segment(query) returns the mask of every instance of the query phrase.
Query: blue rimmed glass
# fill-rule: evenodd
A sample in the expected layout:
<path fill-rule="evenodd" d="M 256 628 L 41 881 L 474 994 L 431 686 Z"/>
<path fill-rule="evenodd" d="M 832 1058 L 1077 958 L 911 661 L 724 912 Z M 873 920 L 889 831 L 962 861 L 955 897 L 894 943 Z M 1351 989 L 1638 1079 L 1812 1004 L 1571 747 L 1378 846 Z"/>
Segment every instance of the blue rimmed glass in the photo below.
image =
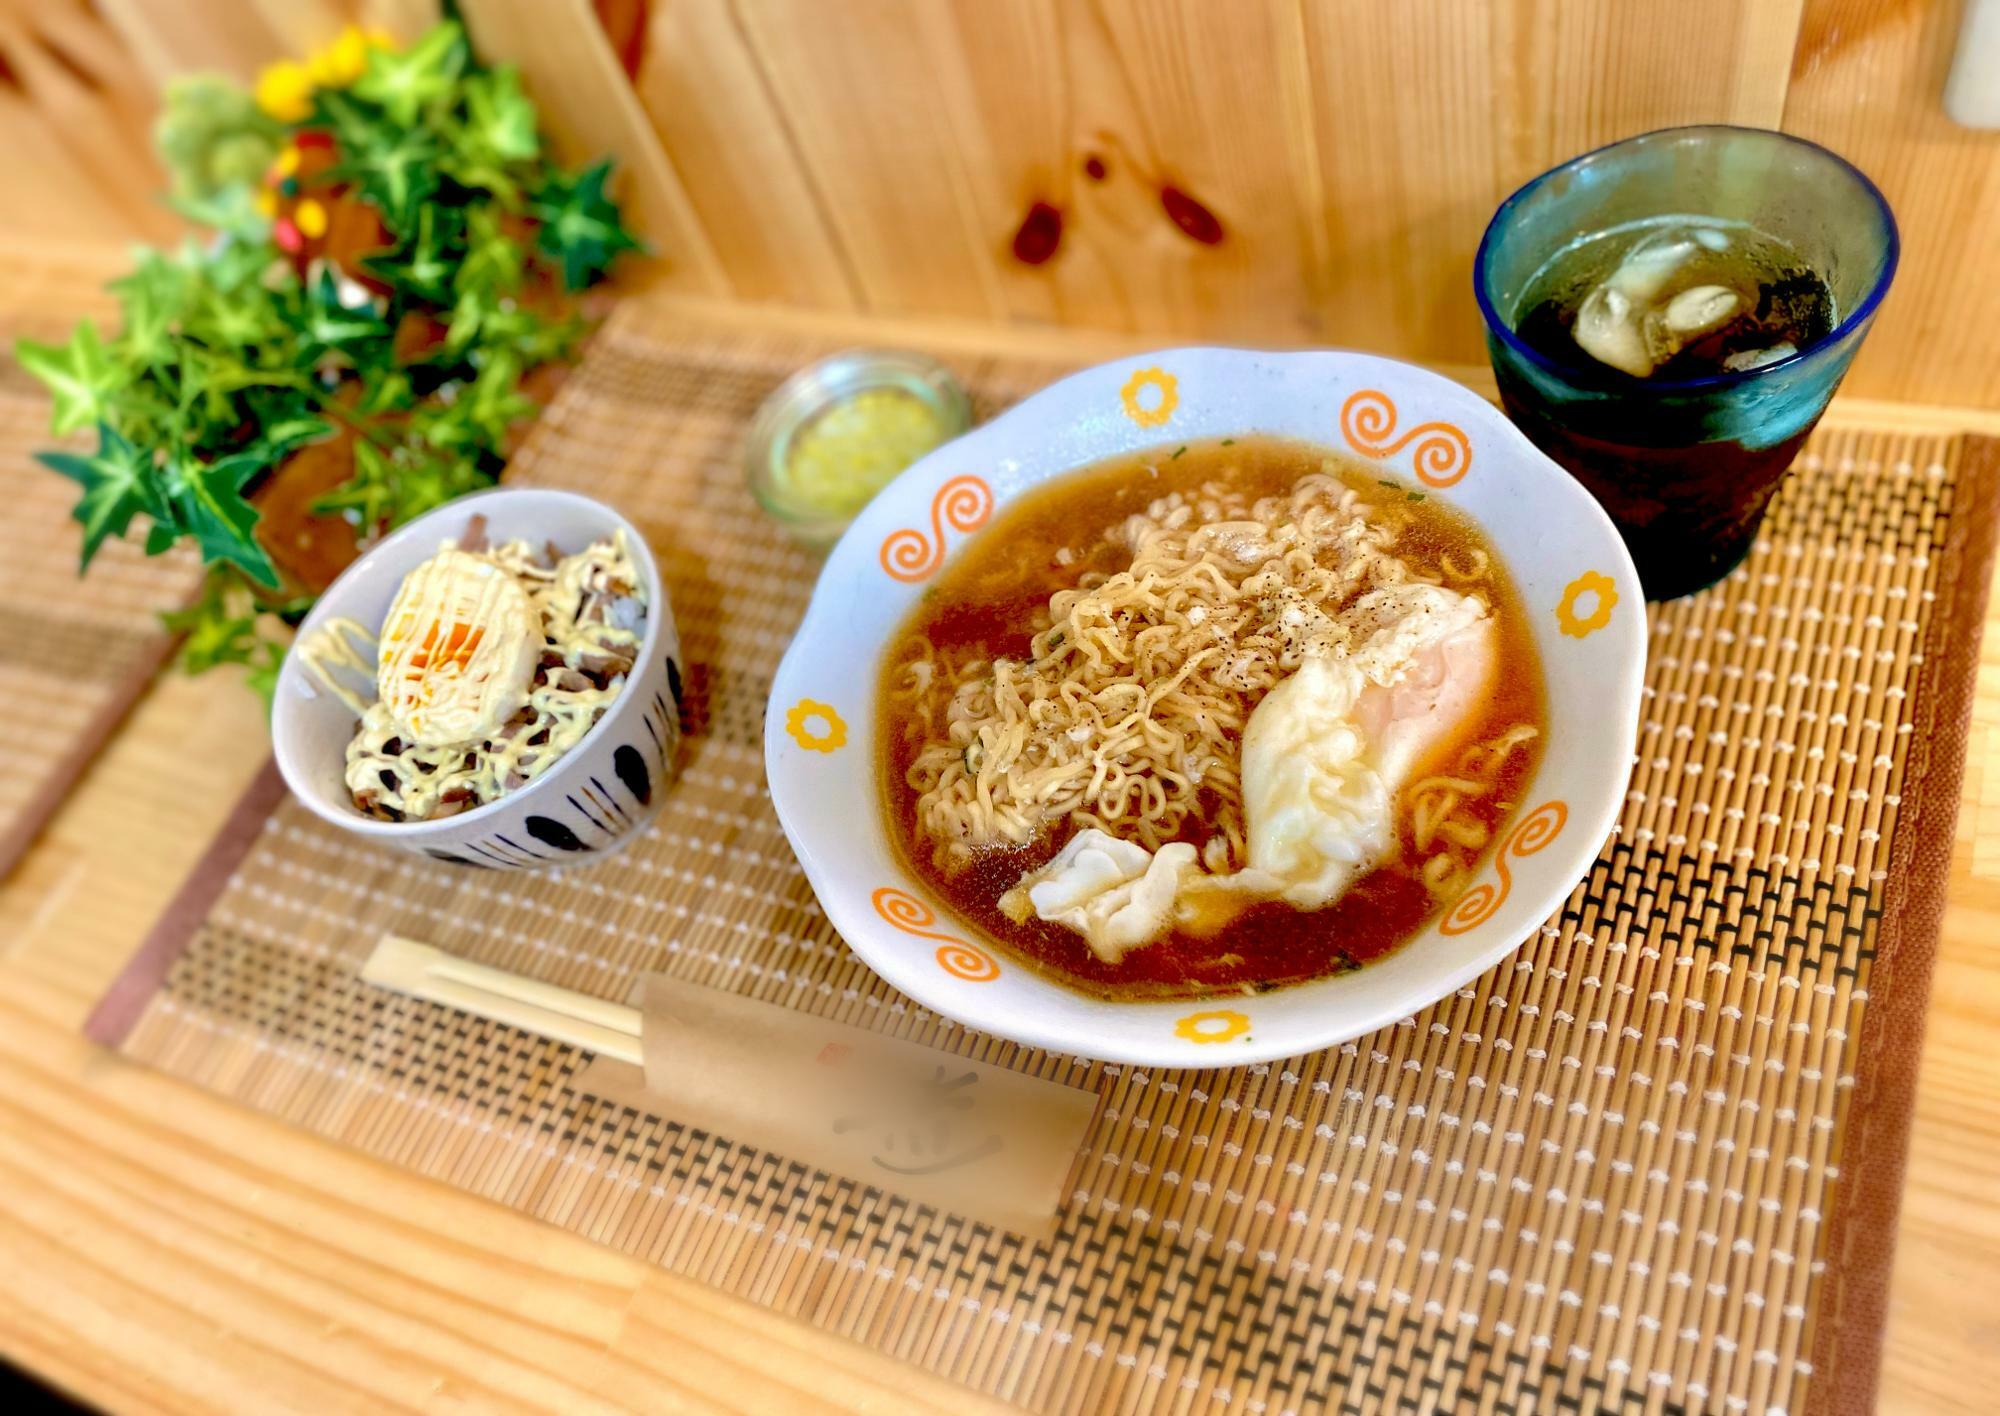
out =
<path fill-rule="evenodd" d="M 1894 218 L 1880 190 L 1854 166 L 1822 147 L 1775 131 L 1705 125 L 1651 132 L 1578 157 L 1529 182 L 1500 206 L 1485 232 L 1475 262 L 1474 283 L 1501 398 L 1515 424 L 1590 490 L 1620 528 L 1652 598 L 1673 598 L 1708 586 L 1735 568 L 1751 547 L 1769 501 L 1854 357 L 1895 272 L 1899 245 Z M 1566 367 L 1531 347 L 1513 332 L 1522 296 L 1546 265 L 1580 241 L 1601 232 L 1674 215 L 1748 224 L 1787 243 L 1827 283 L 1834 304 L 1834 328 L 1794 354 L 1757 368 L 1677 382 L 1608 376 L 1602 368 Z"/>

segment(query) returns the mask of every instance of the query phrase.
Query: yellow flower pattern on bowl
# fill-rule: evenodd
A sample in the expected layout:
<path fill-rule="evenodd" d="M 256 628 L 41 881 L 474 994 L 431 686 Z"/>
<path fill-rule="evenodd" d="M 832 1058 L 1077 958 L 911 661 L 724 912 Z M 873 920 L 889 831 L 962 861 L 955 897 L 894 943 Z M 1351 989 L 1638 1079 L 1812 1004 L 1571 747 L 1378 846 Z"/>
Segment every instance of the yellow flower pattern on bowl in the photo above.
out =
<path fill-rule="evenodd" d="M 1170 419 L 1178 406 L 1178 381 L 1174 375 L 1157 366 L 1136 370 L 1121 388 L 1120 395 L 1125 414 L 1136 425 L 1143 428 L 1159 427 Z M 1140 400 L 1149 389 L 1159 396 L 1148 405 Z"/>
<path fill-rule="evenodd" d="M 847 743 L 847 725 L 833 706 L 808 699 L 801 699 L 786 714 L 786 731 L 801 747 L 811 751 L 830 754 Z"/>
<path fill-rule="evenodd" d="M 1567 585 L 1555 612 L 1563 635 L 1581 639 L 1609 624 L 1619 597 L 1615 582 L 1611 577 L 1596 571 L 1586 571 Z M 1588 613 L 1579 613 L 1579 607 L 1587 595 L 1594 601 Z"/>
<path fill-rule="evenodd" d="M 1189 1014 L 1178 1021 L 1175 1028 L 1176 1037 L 1202 1044 L 1232 1041 L 1249 1033 L 1252 1023 L 1246 1015 L 1232 1010 L 1212 1010 Z"/>

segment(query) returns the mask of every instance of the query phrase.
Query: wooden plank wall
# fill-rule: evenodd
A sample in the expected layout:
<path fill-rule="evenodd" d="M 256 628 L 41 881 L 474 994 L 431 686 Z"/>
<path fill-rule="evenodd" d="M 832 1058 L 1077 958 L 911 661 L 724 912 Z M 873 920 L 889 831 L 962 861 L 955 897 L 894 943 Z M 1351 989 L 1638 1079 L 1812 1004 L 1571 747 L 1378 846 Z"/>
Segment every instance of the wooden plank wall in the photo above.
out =
<path fill-rule="evenodd" d="M 564 151 L 616 153 L 668 286 L 749 300 L 1247 341 L 1336 343 L 1447 363 L 1484 360 L 1469 288 L 1471 255 L 1488 214 L 1509 190 L 1554 162 L 1620 136 L 1680 122 L 1723 121 L 1788 128 L 1848 153 L 1886 187 L 1904 223 L 1905 268 L 1849 387 L 1879 397 L 2000 407 L 2000 135 L 1956 128 L 1939 106 L 1961 0 L 649 0 L 463 0 L 482 49 L 521 64 Z M 0 0 L 0 59 L 21 48 L 22 16 L 94 15 L 150 79 L 204 64 L 242 73 L 361 14 L 409 30 L 435 10 L 433 0 L 96 0 Z M 147 227 L 141 154 L 119 184 L 92 179 L 115 165 L 129 118 L 63 141 L 89 157 L 84 177 L 47 158 L 6 180 L 63 190 L 32 218 L 43 225 Z M 47 152 L 9 137 L 49 118 L 42 93 L 14 62 L 0 68 L 0 139 L 13 152 Z"/>
<path fill-rule="evenodd" d="M 2000 132 L 1966 130 L 1945 117 L 1940 103 L 1958 30 L 1959 3 L 1884 3 L 1880 0 L 1810 0 L 1798 41 L 1783 126 L 1841 152 L 1879 181 L 1897 212 L 1906 264 L 1850 380 L 1857 391 L 1900 400 L 2000 406 Z"/>

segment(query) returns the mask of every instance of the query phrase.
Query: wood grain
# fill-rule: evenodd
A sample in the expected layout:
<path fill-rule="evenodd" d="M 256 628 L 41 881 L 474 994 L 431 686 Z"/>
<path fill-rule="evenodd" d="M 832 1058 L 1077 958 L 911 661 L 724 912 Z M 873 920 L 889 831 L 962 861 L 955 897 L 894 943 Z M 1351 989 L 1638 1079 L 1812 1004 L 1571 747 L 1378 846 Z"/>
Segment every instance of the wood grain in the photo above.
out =
<path fill-rule="evenodd" d="M 734 295 L 755 300 L 781 299 L 834 308 L 858 306 L 862 294 L 830 221 L 827 192 L 822 191 L 773 97 L 740 18 L 730 6 L 705 4 L 663 6 L 651 18 L 648 44 L 635 87 L 648 118 L 707 227 L 724 235 L 716 251 Z"/>
<path fill-rule="evenodd" d="M 113 216 L 112 227 L 159 241 L 173 237 L 182 223 L 158 201 L 165 175 L 147 143 L 151 114 L 138 68 L 117 32 L 73 0 L 5 0 L 0 13 L 0 92 L 18 92 L 25 103 L 10 103 L 9 127 L 39 129 L 18 136 L 60 160 L 52 185 L 56 191 L 76 192 L 79 180 Z M 10 181 L 8 211 L 33 192 L 20 190 Z M 33 164 L 22 175 L 22 186 L 44 176 Z M 30 224 L 41 228 L 48 216 L 36 215 Z M 101 241 L 110 232 L 93 232 Z"/>
<path fill-rule="evenodd" d="M 75 165 L 52 138 L 47 118 L 25 94 L 0 85 L 0 149 L 9 154 L 6 182 L 8 228 L 17 236 L 101 240 L 109 233 L 128 234 L 132 229 L 132 219 L 124 204 L 99 188 L 90 174 Z"/>
<path fill-rule="evenodd" d="M 832 238 L 845 257 L 867 309 L 995 316 L 1003 309 L 989 247 L 1006 235 L 987 231 L 978 208 L 970 159 L 950 135 L 956 76 L 937 65 L 935 32 L 947 22 L 941 7 L 912 8 L 900 0 L 859 0 L 838 6 L 799 4 L 786 0 L 733 0 L 750 50 L 783 110 L 779 120 L 792 135 L 821 192 Z"/>
<path fill-rule="evenodd" d="M 538 107 L 555 157 L 574 166 L 609 156 L 614 164 L 612 190 L 621 197 L 634 228 L 664 265 L 664 284 L 706 293 L 725 293 L 729 287 L 712 243 L 636 97 L 587 0 L 486 0 L 463 10 L 473 43 L 493 62 L 515 64 Z"/>
<path fill-rule="evenodd" d="M 463 14 L 490 57 L 522 64 L 560 151 L 571 160 L 614 154 L 668 289 L 848 310 L 1268 342 L 1324 341 L 1437 362 L 1479 362 L 1482 336 L 1467 293 L 1471 257 L 1484 222 L 1509 189 L 1551 164 L 1610 140 L 1673 123 L 1718 121 L 1784 127 L 1843 151 L 1883 184 L 1898 212 L 1907 246 L 1896 289 L 1848 383 L 1864 396 L 2000 407 L 2000 136 L 1955 127 L 1939 102 L 1960 6 L 1867 0 L 1688 0 L 1643 6 L 1607 0 L 927 0 L 652 0 L 638 78 L 628 83 L 586 0 L 465 0 Z M 0 0 L 0 135 L 10 152 L 9 217 L 23 230 L 53 234 L 170 234 L 146 145 L 148 98 L 172 72 L 214 67 L 242 78 L 355 18 L 411 34 L 436 13 L 436 0 L 101 0 Z M 1024 266 L 1009 247 L 1035 202 L 1061 213 L 1062 239 L 1050 260 Z M 1196 197 L 1220 219 L 1226 239 L 1206 246 L 1176 228 L 1159 195 L 1170 184 Z M 81 80 L 48 47 L 85 60 Z"/>
<path fill-rule="evenodd" d="M 2000 405 L 2000 169 L 2000 134 L 1963 129 L 1945 117 L 1940 99 L 1958 29 L 1958 5 L 1883 5 L 1864 0 L 1812 0 L 1807 9 L 1785 107 L 1785 128 L 1842 152 L 1878 182 L 1896 211 L 1903 242 L 1903 269 L 1849 379 L 1853 386 L 1878 396 L 1975 405 Z"/>
<path fill-rule="evenodd" d="M 1297 122 L 1310 103 L 1293 13 L 1277 6 L 1169 6 L 1113 0 L 1091 5 L 988 6 L 972 2 L 951 6 L 949 20 L 926 27 L 926 50 L 946 81 L 949 138 L 967 155 L 974 211 L 1004 318 L 1130 330 L 1196 329 L 1222 337 L 1303 337 L 1313 332 L 1307 280 L 1318 267 L 1310 203 L 1292 194 L 1313 176 L 1312 134 Z M 1037 201 L 1062 213 L 1061 241 L 1050 260 L 1032 267 L 1015 258 L 1011 239 Z M 1221 240 L 1205 245 L 1175 223 L 1162 200 L 1168 187 L 1200 203 L 1214 218 Z"/>
<path fill-rule="evenodd" d="M 862 308 L 1252 339 L 1324 339 L 1447 360 L 1476 360 L 1482 346 L 1467 291 L 1470 257 L 1486 218 L 1509 189 L 1561 157 L 1642 128 L 1700 119 L 1776 124 L 1799 3 L 1746 6 L 1719 0 L 1667 7 L 1544 4 L 1203 4 L 1188 0 L 921 4 L 892 0 L 829 7 L 802 0 L 691 0 L 658 8 L 641 87 L 664 146 L 700 165 L 694 203 L 722 246 L 739 234 L 751 250 L 743 293 Z M 1037 202 L 1061 214 L 1061 240 L 1046 262 L 1024 265 L 1011 250 L 1013 235 Z M 1169 185 L 1197 200 L 1218 218 L 1224 239 L 1207 245 L 1177 227 L 1161 199 Z M 779 231 L 809 266 L 834 257 L 842 280 L 775 280 L 765 247 Z"/>
<path fill-rule="evenodd" d="M 131 944 L 140 920 L 156 912 L 264 754 L 262 712 L 241 684 L 223 675 L 163 683 L 19 871 L 0 890 L 0 1245 L 0 1267 L 19 1280 L 0 1290 L 0 1354 L 116 1409 L 249 1412 L 407 1409 L 444 1402 L 466 1409 L 1000 1411 L 952 1386 L 579 1239 L 265 1120 L 90 1047 L 77 1032 L 84 1009 Z"/>
<path fill-rule="evenodd" d="M 0 1271 L 33 1279 L 0 1286 L 0 1353 L 115 1409 L 283 1411 L 454 1405 L 469 1409 L 1001 1410 L 893 1361 L 255 1115 L 87 1046 L 76 1029 L 264 757 L 260 709 L 240 685 L 221 674 L 160 685 L 0 894 Z M 2000 597 L 1990 602 L 1966 785 L 1902 1216 L 1882 1410 L 1985 1411 L 2000 1369 L 2000 997 Z M 1903 410 L 1901 424 L 1914 430 L 1960 427 L 1959 414 Z M 975 348 L 985 333 L 965 328 L 930 333 L 942 345 Z M 849 323 L 852 338 L 899 338 L 897 329 Z M 1842 402 L 1838 422 L 1876 410 Z"/>
<path fill-rule="evenodd" d="M 1339 343 L 1417 351 L 1426 358 L 1476 362 L 1484 351 L 1478 317 L 1470 299 L 1472 257 L 1488 217 L 1510 190 L 1561 159 L 1636 132 L 1697 120 L 1776 125 L 1783 89 L 1764 66 L 1787 48 L 1797 5 L 1682 4 L 1651 6 L 1524 4 L 1372 6 L 1308 3 L 1305 14 L 1332 265 L 1318 303 L 1323 331 Z"/>

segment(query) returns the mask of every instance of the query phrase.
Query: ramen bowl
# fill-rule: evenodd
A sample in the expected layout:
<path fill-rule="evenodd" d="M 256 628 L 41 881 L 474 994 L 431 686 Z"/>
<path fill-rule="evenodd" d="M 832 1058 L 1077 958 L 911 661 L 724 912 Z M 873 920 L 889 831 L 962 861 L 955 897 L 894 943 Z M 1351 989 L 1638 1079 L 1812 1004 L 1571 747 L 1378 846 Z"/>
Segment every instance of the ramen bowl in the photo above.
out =
<path fill-rule="evenodd" d="M 319 818 L 354 835 L 448 863 L 492 869 L 534 868 L 592 861 L 629 843 L 657 813 L 675 766 L 681 681 L 680 650 L 674 620 L 653 558 L 639 530 L 611 507 L 579 495 L 551 490 L 503 488 L 467 496 L 416 519 L 376 544 L 329 586 L 299 630 L 302 643 L 334 619 L 347 618 L 374 632 L 382 623 L 406 574 L 436 553 L 442 541 L 462 539 L 474 517 L 482 518 L 489 542 L 548 542 L 567 554 L 622 530 L 648 600 L 643 639 L 624 687 L 586 733 L 534 780 L 474 809 L 432 820 L 393 822 L 367 816 L 356 808 L 345 781 L 345 754 L 357 722 L 354 712 L 305 668 L 298 653 L 287 655 L 274 695 L 272 730 L 275 758 L 291 792 Z"/>
<path fill-rule="evenodd" d="M 1169 1067 L 1228 1066 L 1312 1052 L 1396 1024 L 1495 966 L 1546 922 L 1595 860 L 1620 810 L 1633 758 L 1644 665 L 1647 620 L 1638 578 L 1620 536 L 1593 498 L 1480 397 L 1419 367 L 1342 351 L 1271 354 L 1194 347 L 1120 360 L 1068 377 L 911 466 L 864 510 L 832 552 L 773 685 L 765 732 L 768 781 L 779 818 L 831 923 L 873 970 L 921 1004 L 967 1025 L 1023 1043 L 1090 1058 Z M 1480 526 L 1511 574 L 1544 677 L 1547 742 L 1518 802 L 1464 893 L 1393 952 L 1350 972 L 1264 991 L 1190 1000 L 1115 1000 L 1089 995 L 1046 977 L 957 916 L 902 859 L 879 774 L 876 688 L 884 652 L 948 559 L 983 533 L 999 510 L 1040 484 L 1129 452 L 1253 434 L 1315 443 L 1450 504 Z"/>

